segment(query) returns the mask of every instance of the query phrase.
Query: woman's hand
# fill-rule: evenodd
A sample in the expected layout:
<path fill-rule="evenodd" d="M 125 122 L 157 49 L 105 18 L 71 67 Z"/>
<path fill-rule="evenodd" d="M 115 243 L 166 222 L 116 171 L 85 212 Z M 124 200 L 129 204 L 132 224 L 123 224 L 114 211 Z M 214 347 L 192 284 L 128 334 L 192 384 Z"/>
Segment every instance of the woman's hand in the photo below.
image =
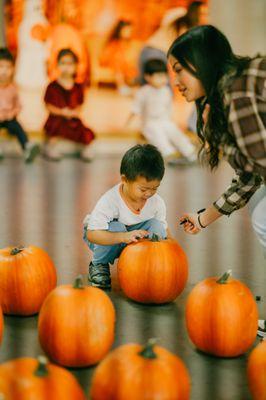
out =
<path fill-rule="evenodd" d="M 183 227 L 185 232 L 190 234 L 194 234 L 194 235 L 200 232 L 201 230 L 201 228 L 198 222 L 198 214 L 194 213 L 184 213 L 180 218 L 180 223 L 182 223 Z"/>

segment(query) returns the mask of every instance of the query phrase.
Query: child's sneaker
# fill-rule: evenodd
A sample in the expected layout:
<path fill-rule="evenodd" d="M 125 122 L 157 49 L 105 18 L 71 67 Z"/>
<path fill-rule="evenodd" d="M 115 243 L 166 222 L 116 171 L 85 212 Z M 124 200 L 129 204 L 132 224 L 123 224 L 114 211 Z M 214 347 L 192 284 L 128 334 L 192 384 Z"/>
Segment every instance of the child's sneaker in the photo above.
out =
<path fill-rule="evenodd" d="M 258 336 L 262 338 L 266 338 L 266 321 L 264 320 L 260 320 L 258 321 L 258 325 L 257 336 Z"/>
<path fill-rule="evenodd" d="M 89 273 L 88 278 L 91 283 L 92 286 L 101 288 L 106 289 L 111 288 L 111 284 L 110 269 L 109 264 L 100 264 L 96 266 L 91 262 L 89 265 Z"/>
<path fill-rule="evenodd" d="M 43 150 L 42 154 L 44 158 L 45 158 L 50 161 L 54 161 L 57 162 L 61 160 L 62 159 L 62 155 L 61 154 L 57 149 L 55 146 L 56 145 L 45 144 Z"/>
<path fill-rule="evenodd" d="M 30 142 L 27 142 L 26 145 L 24 152 L 24 157 L 25 163 L 29 163 L 33 162 L 36 157 L 40 152 L 40 147 L 38 144 Z"/>

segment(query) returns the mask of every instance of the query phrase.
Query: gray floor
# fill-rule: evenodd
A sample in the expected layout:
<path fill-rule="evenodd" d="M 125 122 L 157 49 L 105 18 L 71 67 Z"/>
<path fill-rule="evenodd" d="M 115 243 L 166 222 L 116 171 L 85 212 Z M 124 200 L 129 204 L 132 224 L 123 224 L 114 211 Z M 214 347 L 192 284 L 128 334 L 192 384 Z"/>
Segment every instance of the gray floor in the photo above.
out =
<path fill-rule="evenodd" d="M 126 299 L 118 288 L 114 266 L 113 273 L 113 291 L 109 294 L 116 307 L 117 317 L 115 347 L 123 343 L 132 342 L 144 343 L 150 337 L 160 338 L 160 344 L 177 354 L 183 359 L 189 370 L 192 378 L 192 391 L 191 400 L 250 400 L 245 374 L 247 354 L 237 359 L 219 359 L 199 353 L 189 341 L 184 324 L 184 308 L 186 298 L 193 285 L 207 276 L 218 275 L 231 268 L 235 277 L 247 284 L 255 295 L 262 295 L 262 301 L 258 303 L 261 317 L 265 311 L 266 286 L 265 277 L 265 261 L 251 227 L 247 211 L 242 209 L 227 220 L 226 216 L 197 236 L 185 235 L 177 223 L 177 217 L 184 211 L 192 211 L 202 208 L 217 198 L 229 182 L 233 171 L 225 165 L 213 174 L 198 166 L 187 168 L 168 168 L 160 190 L 168 208 L 168 221 L 172 231 L 188 255 L 190 266 L 190 274 L 187 286 L 181 296 L 173 303 L 162 306 L 149 306 L 139 305 Z M 119 180 L 119 158 L 105 158 L 101 157 L 90 164 L 85 164 L 78 160 L 67 159 L 59 163 L 50 163 L 40 159 L 34 165 L 25 166 L 20 159 L 6 159 L 0 166 L 0 244 L 2 248 L 9 245 L 32 244 L 42 247 L 51 255 L 57 267 L 59 284 L 72 282 L 77 274 L 86 273 L 89 257 L 86 247 L 82 240 L 82 219 L 92 208 L 99 196 Z M 35 356 L 42 353 L 37 336 L 37 317 L 20 318 L 12 317 L 5 317 L 4 339 L 0 351 L 0 362 L 22 356 Z M 88 391 L 93 368 L 72 370 L 85 390 Z"/>

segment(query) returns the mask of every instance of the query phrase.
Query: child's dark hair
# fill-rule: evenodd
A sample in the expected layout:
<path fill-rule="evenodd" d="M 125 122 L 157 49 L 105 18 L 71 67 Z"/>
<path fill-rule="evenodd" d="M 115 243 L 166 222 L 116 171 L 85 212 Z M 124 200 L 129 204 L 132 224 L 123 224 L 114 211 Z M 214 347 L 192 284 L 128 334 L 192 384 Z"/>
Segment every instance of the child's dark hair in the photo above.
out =
<path fill-rule="evenodd" d="M 13 65 L 14 63 L 14 59 L 10 51 L 6 48 L 0 48 L 0 60 L 5 60 L 10 61 Z"/>
<path fill-rule="evenodd" d="M 144 74 L 151 75 L 152 75 L 156 73 L 167 73 L 167 65 L 163 60 L 157 59 L 151 59 L 144 64 Z"/>
<path fill-rule="evenodd" d="M 68 55 L 72 56 L 73 59 L 75 63 L 78 63 L 78 58 L 76 54 L 69 48 L 65 48 L 60 50 L 57 56 L 57 62 L 59 62 L 64 56 Z"/>
<path fill-rule="evenodd" d="M 129 181 L 135 181 L 138 176 L 144 177 L 148 181 L 157 180 L 161 181 L 164 175 L 165 170 L 163 157 L 158 149 L 154 146 L 150 144 L 146 144 L 142 145 L 139 144 L 129 149 L 124 155 L 121 162 L 120 170 L 120 174 L 125 176 Z"/>

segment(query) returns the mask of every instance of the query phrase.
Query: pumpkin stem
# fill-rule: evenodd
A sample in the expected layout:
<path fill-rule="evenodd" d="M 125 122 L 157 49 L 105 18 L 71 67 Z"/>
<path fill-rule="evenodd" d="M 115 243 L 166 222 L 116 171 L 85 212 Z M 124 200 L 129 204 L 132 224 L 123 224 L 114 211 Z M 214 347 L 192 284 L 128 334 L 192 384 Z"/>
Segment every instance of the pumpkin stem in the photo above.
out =
<path fill-rule="evenodd" d="M 78 289 L 84 289 L 84 286 L 83 277 L 84 276 L 80 275 L 75 279 L 73 286 L 73 288 Z"/>
<path fill-rule="evenodd" d="M 158 340 L 154 338 L 150 338 L 147 343 L 144 347 L 139 354 L 140 355 L 145 358 L 149 359 L 153 359 L 157 358 L 156 352 L 155 354 L 153 347 L 155 346 L 155 345 L 157 341 Z"/>
<path fill-rule="evenodd" d="M 233 276 L 232 275 L 232 270 L 229 270 L 223 274 L 217 281 L 217 283 L 222 284 L 226 284 L 228 281 L 229 277 Z"/>
<path fill-rule="evenodd" d="M 10 255 L 16 255 L 23 251 L 24 247 L 25 246 L 17 246 L 19 247 L 15 247 L 11 250 Z"/>
<path fill-rule="evenodd" d="M 40 377 L 44 377 L 48 375 L 49 373 L 48 369 L 47 368 L 48 361 L 47 357 L 43 356 L 38 356 L 38 365 L 34 373 L 34 375 Z"/>
<path fill-rule="evenodd" d="M 154 233 L 153 232 L 151 239 L 149 239 L 153 242 L 159 242 L 161 240 L 160 236 Z"/>

